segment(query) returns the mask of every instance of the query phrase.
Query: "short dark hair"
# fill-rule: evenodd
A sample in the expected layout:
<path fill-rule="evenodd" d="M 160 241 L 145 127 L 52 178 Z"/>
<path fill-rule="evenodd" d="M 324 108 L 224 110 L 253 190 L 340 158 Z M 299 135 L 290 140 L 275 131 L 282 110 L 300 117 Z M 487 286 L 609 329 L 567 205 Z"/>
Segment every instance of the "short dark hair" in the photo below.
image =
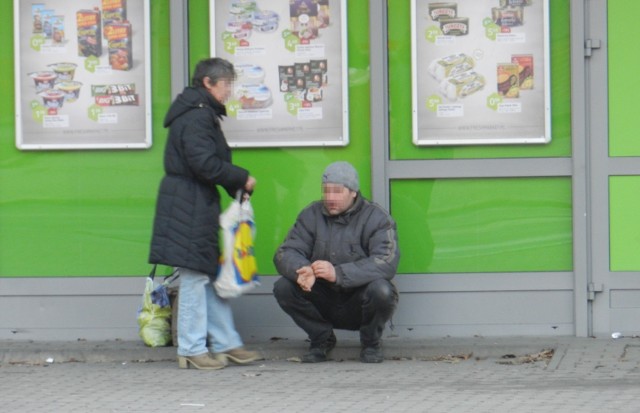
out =
<path fill-rule="evenodd" d="M 192 85 L 195 87 L 204 87 L 204 81 L 205 77 L 209 77 L 211 83 L 214 84 L 223 79 L 234 80 L 236 79 L 236 73 L 233 64 L 226 60 L 221 58 L 209 58 L 199 61 L 196 65 L 192 79 Z"/>

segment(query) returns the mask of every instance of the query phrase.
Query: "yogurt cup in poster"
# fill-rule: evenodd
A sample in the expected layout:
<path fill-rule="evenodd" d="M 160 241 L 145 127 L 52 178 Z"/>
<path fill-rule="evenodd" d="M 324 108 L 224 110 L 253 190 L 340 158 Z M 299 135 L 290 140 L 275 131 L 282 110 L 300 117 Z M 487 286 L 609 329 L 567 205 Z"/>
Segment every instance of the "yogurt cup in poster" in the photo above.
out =
<path fill-rule="evenodd" d="M 28 74 L 34 80 L 35 84 L 36 92 L 38 93 L 53 88 L 56 80 L 58 76 L 54 71 L 38 71 L 40 72 L 35 72 Z"/>
<path fill-rule="evenodd" d="M 55 63 L 47 66 L 53 70 L 53 71 L 57 76 L 56 82 L 60 82 L 71 81 L 74 79 L 75 72 L 77 65 L 74 63 L 64 62 L 59 63 Z"/>
<path fill-rule="evenodd" d="M 56 85 L 56 88 L 64 93 L 64 98 L 66 102 L 72 102 L 76 101 L 79 97 L 80 92 L 82 83 L 77 81 L 64 81 L 66 82 L 61 82 Z"/>
<path fill-rule="evenodd" d="M 43 104 L 46 108 L 53 109 L 57 109 L 62 107 L 64 102 L 65 95 L 62 91 L 55 89 L 49 89 L 39 93 L 43 100 Z"/>

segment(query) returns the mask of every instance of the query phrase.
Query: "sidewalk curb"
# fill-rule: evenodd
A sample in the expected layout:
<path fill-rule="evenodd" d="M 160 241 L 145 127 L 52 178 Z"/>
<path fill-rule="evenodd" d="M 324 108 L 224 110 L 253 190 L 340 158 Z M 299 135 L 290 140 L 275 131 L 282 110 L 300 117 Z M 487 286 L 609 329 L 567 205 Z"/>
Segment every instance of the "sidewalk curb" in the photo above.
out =
<path fill-rule="evenodd" d="M 385 339 L 383 346 L 385 359 L 393 360 L 442 361 L 457 361 L 471 359 L 497 359 L 504 356 L 517 357 L 538 353 L 544 350 L 552 349 L 556 351 L 549 365 L 549 369 L 556 369 L 563 358 L 571 341 L 580 340 L 575 338 L 541 337 L 493 338 L 445 338 L 419 340 L 399 339 Z M 176 361 L 176 347 L 163 347 L 151 348 L 146 346 L 140 341 L 77 341 L 73 342 L 55 341 L 40 342 L 34 341 L 0 341 L 0 364 L 37 364 L 77 362 L 90 363 L 115 362 L 149 362 Z M 246 346 L 250 349 L 262 352 L 266 360 L 295 360 L 307 351 L 308 343 L 304 340 L 281 339 L 259 342 L 247 342 Z M 358 359 L 360 348 L 358 340 L 340 340 L 331 354 L 331 359 L 337 361 Z"/>

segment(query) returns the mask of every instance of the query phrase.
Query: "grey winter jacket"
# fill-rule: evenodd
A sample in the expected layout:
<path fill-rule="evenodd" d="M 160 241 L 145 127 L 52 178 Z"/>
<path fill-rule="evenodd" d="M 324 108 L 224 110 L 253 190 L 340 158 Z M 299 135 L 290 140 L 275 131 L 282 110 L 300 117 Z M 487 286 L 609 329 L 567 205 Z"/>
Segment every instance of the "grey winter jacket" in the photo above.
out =
<path fill-rule="evenodd" d="M 157 200 L 149 263 L 188 268 L 211 275 L 216 275 L 219 254 L 218 238 L 220 208 L 220 196 L 216 185 L 220 185 L 231 195 L 244 186 L 249 175 L 248 171 L 232 164 L 231 152 L 220 126 L 220 119 L 226 114 L 225 107 L 214 99 L 204 88 L 187 87 L 174 101 L 165 117 L 164 126 L 170 128 L 164 155 L 164 165 L 165 175 L 161 181 Z"/>
<path fill-rule="evenodd" d="M 399 259 L 396 226 L 395 222 L 387 211 L 358 194 L 355 204 L 348 210 L 337 216 L 330 216 L 321 201 L 314 202 L 301 211 L 283 243 L 278 249 L 274 257 L 274 264 L 281 275 L 295 282 L 297 278 L 296 270 L 317 260 L 326 260 L 334 265 L 336 272 L 336 287 L 347 290 L 362 286 L 381 278 L 390 280 L 395 276 Z"/>

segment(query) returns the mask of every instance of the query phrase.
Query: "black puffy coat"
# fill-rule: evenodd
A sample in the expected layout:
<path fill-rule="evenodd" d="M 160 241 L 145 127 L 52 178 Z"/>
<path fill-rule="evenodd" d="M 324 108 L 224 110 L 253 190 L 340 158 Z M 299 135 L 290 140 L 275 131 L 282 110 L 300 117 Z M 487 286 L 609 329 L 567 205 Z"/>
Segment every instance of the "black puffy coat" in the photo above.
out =
<path fill-rule="evenodd" d="M 354 205 L 340 215 L 330 215 L 321 200 L 314 202 L 302 210 L 273 258 L 278 273 L 296 283 L 297 278 L 297 270 L 318 260 L 325 260 L 334 265 L 336 276 L 335 286 L 343 290 L 349 290 L 357 288 L 379 279 L 391 280 L 396 274 L 400 256 L 398 247 L 396 223 L 386 210 L 358 194 Z"/>
<path fill-rule="evenodd" d="M 220 126 L 220 121 L 226 113 L 225 107 L 210 95 L 206 89 L 187 87 L 173 102 L 164 120 L 164 126 L 169 128 L 169 136 L 165 147 L 164 162 L 165 175 L 161 182 L 157 200 L 149 260 L 150 263 L 191 269 L 215 276 L 220 252 L 218 242 L 219 233 L 220 197 L 217 185 L 223 187 L 231 196 L 245 185 L 249 175 L 247 170 L 232 164 L 231 152 Z"/>

